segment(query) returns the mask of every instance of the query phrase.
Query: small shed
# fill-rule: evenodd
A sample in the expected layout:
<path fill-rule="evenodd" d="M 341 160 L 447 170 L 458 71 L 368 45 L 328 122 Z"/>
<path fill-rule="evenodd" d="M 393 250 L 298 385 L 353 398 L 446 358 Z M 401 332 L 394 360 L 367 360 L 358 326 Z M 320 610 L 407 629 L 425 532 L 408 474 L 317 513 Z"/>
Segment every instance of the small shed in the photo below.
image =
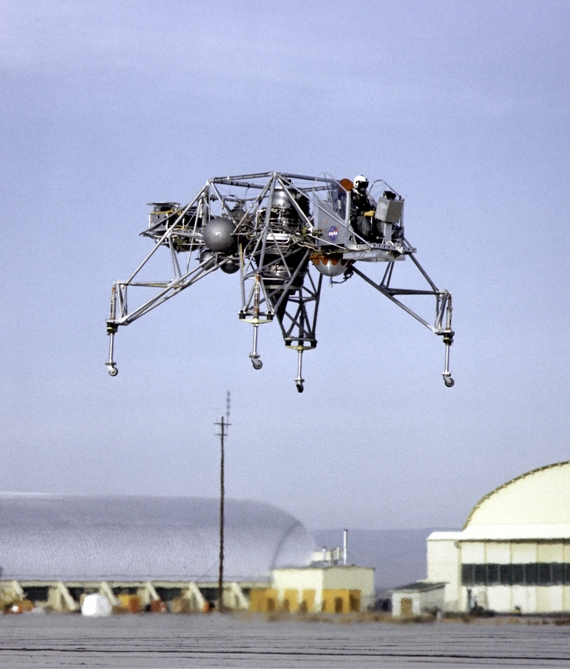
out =
<path fill-rule="evenodd" d="M 444 604 L 445 582 L 437 582 L 420 581 L 396 588 L 392 591 L 392 615 L 395 617 L 402 617 L 419 616 L 426 613 L 444 609 Z"/>

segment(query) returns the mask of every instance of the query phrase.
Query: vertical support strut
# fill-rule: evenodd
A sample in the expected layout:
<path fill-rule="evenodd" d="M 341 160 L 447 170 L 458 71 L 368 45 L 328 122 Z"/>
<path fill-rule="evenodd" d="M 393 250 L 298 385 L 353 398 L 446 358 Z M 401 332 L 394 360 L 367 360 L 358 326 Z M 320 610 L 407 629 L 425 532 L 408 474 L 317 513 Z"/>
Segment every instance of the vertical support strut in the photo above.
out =
<path fill-rule="evenodd" d="M 297 374 L 295 381 L 298 392 L 302 393 L 304 389 L 304 380 L 302 377 L 302 359 L 304 350 L 301 346 L 298 350 Z"/>
<path fill-rule="evenodd" d="M 113 377 L 118 374 L 118 370 L 114 361 L 114 337 L 118 327 L 115 323 L 116 313 L 116 285 L 113 285 L 112 290 L 110 312 L 110 318 L 107 322 L 107 333 L 109 337 L 109 357 L 107 362 L 105 363 L 108 369 L 108 373 Z"/>
<path fill-rule="evenodd" d="M 449 293 L 446 296 L 446 328 L 443 334 L 443 339 L 445 347 L 445 368 L 442 374 L 444 382 L 447 387 L 453 387 L 455 382 L 451 375 L 451 370 L 449 369 L 450 361 L 450 350 L 453 340 L 454 333 L 452 329 L 452 299 Z"/>
<path fill-rule="evenodd" d="M 254 369 L 258 370 L 262 368 L 263 364 L 257 351 L 258 341 L 259 315 L 260 315 L 260 278 L 258 273 L 255 277 L 253 307 L 253 342 L 252 351 L 249 357 L 250 357 Z"/>
<path fill-rule="evenodd" d="M 252 351 L 249 356 L 253 365 L 254 369 L 258 370 L 262 368 L 263 364 L 258 353 L 257 347 L 258 345 L 258 332 L 259 324 L 254 322 L 253 329 L 253 342 Z"/>

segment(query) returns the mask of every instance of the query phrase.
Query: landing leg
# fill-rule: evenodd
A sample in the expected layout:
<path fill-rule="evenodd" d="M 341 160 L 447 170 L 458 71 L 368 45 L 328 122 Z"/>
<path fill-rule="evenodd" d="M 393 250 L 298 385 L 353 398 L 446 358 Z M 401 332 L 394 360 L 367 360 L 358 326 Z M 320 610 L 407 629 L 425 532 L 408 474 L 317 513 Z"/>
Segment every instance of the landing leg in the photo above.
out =
<path fill-rule="evenodd" d="M 444 338 L 445 348 L 445 368 L 442 373 L 443 381 L 448 388 L 453 388 L 455 381 L 451 377 L 451 371 L 449 368 L 449 350 L 451 347 L 451 342 L 448 343 Z"/>
<path fill-rule="evenodd" d="M 104 364 L 107 366 L 109 375 L 113 377 L 118 374 L 118 370 L 115 363 L 114 358 L 114 338 L 117 328 L 115 326 L 108 324 L 107 330 L 109 337 L 109 356 L 108 361 Z"/>
<path fill-rule="evenodd" d="M 258 370 L 262 368 L 263 364 L 261 360 L 257 350 L 258 340 L 258 328 L 259 326 L 256 322 L 253 326 L 253 349 L 249 356 L 253 365 L 254 369 Z"/>
<path fill-rule="evenodd" d="M 455 382 L 451 376 L 451 372 L 449 368 L 450 356 L 450 348 L 453 342 L 454 333 L 452 329 L 452 308 L 451 295 L 447 294 L 444 303 L 444 308 L 446 308 L 446 330 L 443 335 L 443 340 L 445 347 L 445 368 L 442 374 L 445 385 L 450 388 L 454 385 Z"/>
<path fill-rule="evenodd" d="M 109 336 L 109 354 L 108 361 L 105 363 L 108 369 L 109 375 L 113 377 L 118 374 L 118 370 L 114 361 L 114 337 L 118 327 L 114 322 L 116 315 L 116 300 L 117 292 L 116 285 L 113 285 L 111 295 L 110 318 L 107 322 L 107 333 Z"/>
<path fill-rule="evenodd" d="M 298 351 L 298 353 L 297 376 L 295 380 L 297 391 L 301 394 L 304 390 L 304 380 L 302 377 L 302 362 L 303 350 L 301 347 Z"/>

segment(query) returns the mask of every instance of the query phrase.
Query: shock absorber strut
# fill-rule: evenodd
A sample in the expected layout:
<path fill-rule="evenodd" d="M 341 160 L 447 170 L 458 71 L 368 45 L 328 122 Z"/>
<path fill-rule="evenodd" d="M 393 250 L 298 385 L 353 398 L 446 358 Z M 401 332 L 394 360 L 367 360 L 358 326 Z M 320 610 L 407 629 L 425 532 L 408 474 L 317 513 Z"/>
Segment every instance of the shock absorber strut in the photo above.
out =
<path fill-rule="evenodd" d="M 108 361 L 104 364 L 107 366 L 109 375 L 114 376 L 118 375 L 118 370 L 114 361 L 114 337 L 118 327 L 115 322 L 116 312 L 116 287 L 114 284 L 112 288 L 110 314 L 110 318 L 107 322 L 107 333 L 109 337 L 109 354 Z"/>

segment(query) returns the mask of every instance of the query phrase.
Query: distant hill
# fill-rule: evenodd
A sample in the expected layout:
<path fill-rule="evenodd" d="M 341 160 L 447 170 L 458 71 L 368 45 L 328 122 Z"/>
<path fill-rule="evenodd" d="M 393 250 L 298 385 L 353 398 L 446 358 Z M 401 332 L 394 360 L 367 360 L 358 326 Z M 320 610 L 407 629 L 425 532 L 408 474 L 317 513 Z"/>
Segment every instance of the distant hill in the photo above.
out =
<path fill-rule="evenodd" d="M 379 591 L 410 583 L 427 576 L 426 552 L 426 539 L 432 531 L 441 530 L 442 528 L 394 530 L 368 530 L 348 529 L 348 563 L 357 565 L 375 567 L 375 585 Z M 330 549 L 343 544 L 343 529 L 331 529 L 329 530 L 311 530 L 318 549 L 324 546 Z"/>

